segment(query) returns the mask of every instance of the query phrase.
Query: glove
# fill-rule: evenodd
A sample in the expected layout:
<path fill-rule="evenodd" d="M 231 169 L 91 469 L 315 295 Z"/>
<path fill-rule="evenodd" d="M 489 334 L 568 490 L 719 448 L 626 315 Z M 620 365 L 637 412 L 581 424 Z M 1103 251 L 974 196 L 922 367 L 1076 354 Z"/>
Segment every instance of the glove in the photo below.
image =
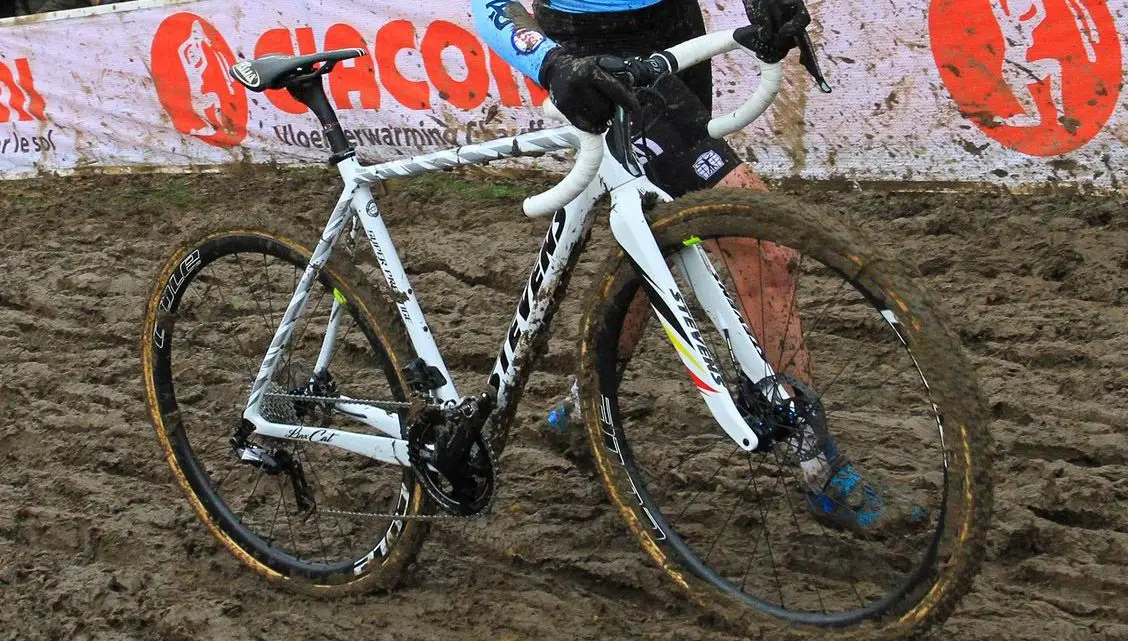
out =
<path fill-rule="evenodd" d="M 632 112 L 639 109 L 639 103 L 632 89 L 599 66 L 597 56 L 577 57 L 566 51 L 564 47 L 556 47 L 547 54 L 541 68 L 539 83 L 548 89 L 550 98 L 563 115 L 578 129 L 591 133 L 601 133 L 606 130 L 616 105 L 621 106 Z"/>
<path fill-rule="evenodd" d="M 783 59 L 791 49 L 797 45 L 797 37 L 810 24 L 810 16 L 802 0 L 743 0 L 752 29 L 742 35 L 741 44 L 750 49 L 764 62 L 775 63 Z"/>

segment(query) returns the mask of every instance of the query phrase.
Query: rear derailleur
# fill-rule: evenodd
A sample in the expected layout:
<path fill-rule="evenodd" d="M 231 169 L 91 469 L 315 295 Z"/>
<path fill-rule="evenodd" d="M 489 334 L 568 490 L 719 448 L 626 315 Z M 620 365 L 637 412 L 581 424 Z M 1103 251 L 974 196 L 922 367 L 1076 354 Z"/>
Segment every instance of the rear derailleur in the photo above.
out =
<path fill-rule="evenodd" d="M 267 449 L 249 442 L 248 437 L 254 430 L 253 425 L 244 419 L 242 424 L 232 437 L 230 443 L 234 452 L 241 462 L 260 469 L 269 476 L 285 474 L 290 480 L 298 513 L 310 515 L 316 506 L 315 496 L 307 481 L 301 461 L 284 448 Z"/>
<path fill-rule="evenodd" d="M 301 462 L 297 456 L 283 446 L 267 448 L 252 443 L 248 440 L 254 429 L 253 425 L 244 419 L 233 434 L 230 443 L 233 451 L 242 463 L 261 469 L 269 476 L 284 474 L 290 481 L 299 513 L 310 514 L 316 506 L 314 492 L 309 485 Z M 339 397 L 338 386 L 327 371 L 310 377 L 307 383 L 286 391 L 273 382 L 267 385 L 267 396 L 263 402 L 262 409 L 264 416 L 271 420 L 284 423 L 317 423 L 328 427 L 333 409 L 333 402 L 270 397 L 269 395 L 285 393 L 291 396 L 328 397 Z"/>

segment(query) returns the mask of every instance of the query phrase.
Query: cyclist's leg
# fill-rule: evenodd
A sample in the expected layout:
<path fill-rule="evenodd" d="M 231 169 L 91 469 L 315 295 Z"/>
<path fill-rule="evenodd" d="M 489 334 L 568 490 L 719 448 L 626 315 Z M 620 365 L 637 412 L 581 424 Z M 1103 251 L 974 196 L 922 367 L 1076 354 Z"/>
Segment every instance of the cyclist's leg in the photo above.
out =
<path fill-rule="evenodd" d="M 796 284 L 792 271 L 799 258 L 798 253 L 774 243 L 743 239 L 725 239 L 705 245 L 712 255 L 716 267 L 730 272 L 736 300 L 776 372 L 790 373 L 817 387 L 817 381 L 812 380 L 810 359 L 802 339 L 802 321 L 796 312 Z M 712 139 L 707 132 L 707 123 L 711 115 L 687 84 L 673 77 L 658 87 L 667 104 L 662 116 L 647 126 L 635 147 L 647 155 L 645 169 L 653 182 L 675 198 L 690 191 L 720 186 L 765 190 L 767 186 L 746 166 L 725 142 Z M 821 520 L 837 528 L 868 529 L 882 522 L 922 521 L 915 505 L 874 488 L 838 449 L 833 433 L 823 453 L 801 463 L 811 513 Z M 620 334 L 620 354 L 624 356 L 632 352 L 651 314 L 645 294 L 640 292 L 633 302 Z"/>
<path fill-rule="evenodd" d="M 672 196 L 677 197 L 691 191 L 714 187 L 743 188 L 767 190 L 767 186 L 737 155 L 725 142 L 711 138 L 706 129 L 710 114 L 698 95 L 699 78 L 667 80 L 659 89 L 666 102 L 664 114 L 646 128 L 635 146 L 645 157 L 647 174 L 652 181 Z M 771 243 L 746 238 L 706 242 L 706 249 L 732 273 L 736 291 L 732 292 L 774 369 L 789 372 L 810 383 L 809 357 L 803 345 L 800 318 L 794 313 L 795 289 L 789 266 L 798 259 L 795 252 Z M 626 318 L 621 337 L 621 350 L 630 350 L 643 330 L 647 313 L 645 296 L 641 295 L 631 304 L 636 307 Z"/>
<path fill-rule="evenodd" d="M 803 343 L 800 320 L 795 307 L 795 284 L 790 267 L 798 261 L 799 255 L 794 250 L 769 242 L 734 238 L 712 242 L 709 249 L 722 258 L 732 275 L 736 291 L 734 295 L 753 331 L 765 350 L 769 362 L 775 371 L 791 373 L 806 382 L 811 383 L 809 355 Z M 767 184 L 745 164 L 736 167 L 718 183 L 717 187 L 744 188 L 759 191 L 768 191 Z"/>

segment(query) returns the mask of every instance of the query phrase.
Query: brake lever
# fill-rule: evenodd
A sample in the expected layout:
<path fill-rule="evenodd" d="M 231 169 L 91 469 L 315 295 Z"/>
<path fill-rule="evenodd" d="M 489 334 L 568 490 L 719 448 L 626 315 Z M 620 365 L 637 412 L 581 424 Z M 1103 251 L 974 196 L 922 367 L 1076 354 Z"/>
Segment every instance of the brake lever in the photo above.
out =
<path fill-rule="evenodd" d="M 629 86 L 635 88 L 642 88 L 651 87 L 669 72 L 668 63 L 664 58 L 652 56 L 644 59 L 636 57 L 624 58 L 616 56 L 605 55 L 598 58 L 597 64 L 605 71 L 623 81 Z"/>
<path fill-rule="evenodd" d="M 817 83 L 821 91 L 828 94 L 832 92 L 832 87 L 828 84 L 823 75 L 814 50 L 814 46 L 806 29 L 803 29 L 796 38 L 800 54 L 800 62 L 802 65 Z"/>

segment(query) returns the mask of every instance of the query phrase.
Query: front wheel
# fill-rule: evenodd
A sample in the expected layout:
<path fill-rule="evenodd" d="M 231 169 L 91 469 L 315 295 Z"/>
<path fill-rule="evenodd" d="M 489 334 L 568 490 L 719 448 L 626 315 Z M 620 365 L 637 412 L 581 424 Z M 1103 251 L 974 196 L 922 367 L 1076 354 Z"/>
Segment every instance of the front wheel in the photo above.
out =
<path fill-rule="evenodd" d="M 647 217 L 687 304 L 679 313 L 691 314 L 745 420 L 776 436 L 773 446 L 746 453 L 719 428 L 700 397 L 701 382 L 692 380 L 659 323 L 629 259 L 618 250 L 595 285 L 581 328 L 582 411 L 591 449 L 610 497 L 648 554 L 690 597 L 726 620 L 821 628 L 821 634 L 853 639 L 905 639 L 947 618 L 970 585 L 982 559 L 991 506 L 990 442 L 981 393 L 958 343 L 901 263 L 884 259 L 829 215 L 777 195 L 711 190 L 656 207 Z M 683 267 L 687 248 L 700 245 L 776 376 L 750 381 L 732 349 L 732 337 L 712 328 Z"/>

